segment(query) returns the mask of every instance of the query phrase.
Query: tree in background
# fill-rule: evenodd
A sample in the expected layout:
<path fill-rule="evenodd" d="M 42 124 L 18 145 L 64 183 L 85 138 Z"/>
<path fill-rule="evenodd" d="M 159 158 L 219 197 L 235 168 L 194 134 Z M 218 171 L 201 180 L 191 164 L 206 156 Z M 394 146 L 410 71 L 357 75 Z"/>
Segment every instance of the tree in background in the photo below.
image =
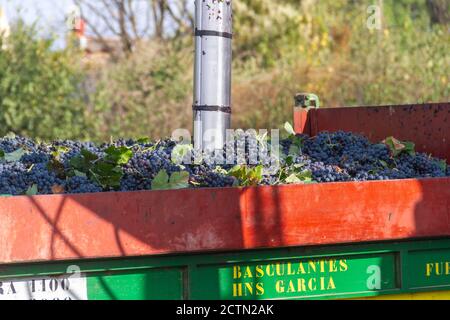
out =
<path fill-rule="evenodd" d="M 101 0 L 96 1 L 86 0 L 74 0 L 76 4 L 80 7 L 83 17 L 86 21 L 92 36 L 94 37 L 107 48 L 109 45 L 106 39 L 109 36 L 117 37 L 121 40 L 123 53 L 130 53 L 138 42 L 144 39 L 157 39 L 161 40 L 169 35 L 190 33 L 193 28 L 194 22 L 193 14 L 189 7 L 190 0 Z"/>
<path fill-rule="evenodd" d="M 0 50 L 0 136 L 12 132 L 22 135 L 45 139 L 56 138 L 76 138 L 83 137 L 84 127 L 84 107 L 80 98 L 79 87 L 82 80 L 82 75 L 76 55 L 71 49 L 56 51 L 51 50 L 53 40 L 38 38 L 36 30 L 33 26 L 26 26 L 22 21 L 18 21 L 11 29 L 6 46 Z"/>
<path fill-rule="evenodd" d="M 437 24 L 449 24 L 450 22 L 450 2 L 447 0 L 427 0 L 427 5 L 429 10 L 431 21 L 432 23 Z"/>

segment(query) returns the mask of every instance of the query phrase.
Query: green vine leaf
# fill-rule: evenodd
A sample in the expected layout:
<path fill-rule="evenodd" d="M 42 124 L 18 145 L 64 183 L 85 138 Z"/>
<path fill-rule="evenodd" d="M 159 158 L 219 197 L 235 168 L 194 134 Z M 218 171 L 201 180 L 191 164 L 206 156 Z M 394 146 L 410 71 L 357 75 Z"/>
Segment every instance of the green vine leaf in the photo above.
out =
<path fill-rule="evenodd" d="M 133 156 L 133 151 L 130 149 L 124 146 L 123 147 L 119 147 L 111 146 L 105 150 L 106 156 L 104 160 L 113 164 L 119 165 L 123 165 L 128 163 Z"/>
<path fill-rule="evenodd" d="M 151 186 L 152 190 L 171 190 L 189 188 L 189 173 L 185 171 L 175 172 L 169 177 L 169 176 L 166 170 L 161 170 L 155 177 L 152 181 Z"/>
<path fill-rule="evenodd" d="M 120 186 L 120 182 L 123 175 L 123 169 L 119 167 L 109 163 L 105 162 L 99 162 L 94 165 L 90 171 L 92 178 L 100 185 L 104 188 L 116 188 Z"/>
<path fill-rule="evenodd" d="M 405 141 L 401 141 L 391 136 L 387 138 L 382 142 L 387 145 L 391 153 L 391 156 L 395 158 L 402 154 L 402 153 L 406 153 L 412 156 L 416 155 L 415 150 L 415 144 L 412 142 Z"/>
<path fill-rule="evenodd" d="M 240 186 L 254 186 L 259 185 L 263 178 L 263 166 L 261 165 L 251 168 L 247 166 L 243 165 L 237 165 L 228 171 L 228 175 L 236 178 L 236 184 Z"/>
<path fill-rule="evenodd" d="M 126 147 L 118 147 L 112 146 L 105 150 L 105 156 L 101 159 L 95 154 L 85 149 L 81 150 L 80 155 L 72 158 L 69 162 L 71 169 L 71 174 L 78 176 L 85 176 L 101 186 L 105 189 L 117 189 L 120 185 L 121 178 L 123 177 L 123 170 L 121 166 L 129 162 L 133 155 L 132 150 Z"/>
<path fill-rule="evenodd" d="M 312 176 L 312 172 L 309 170 L 304 170 L 304 171 L 292 173 L 286 178 L 285 178 L 283 182 L 287 184 L 293 184 L 312 183 L 313 181 Z"/>
<path fill-rule="evenodd" d="M 34 184 L 28 188 L 25 194 L 28 196 L 33 196 L 38 194 L 38 188 L 37 184 Z"/>
<path fill-rule="evenodd" d="M 288 122 L 286 122 L 284 126 L 285 131 L 290 135 L 294 135 L 295 137 L 296 133 L 292 125 Z"/>
<path fill-rule="evenodd" d="M 302 136 L 298 135 L 297 134 L 292 126 L 289 122 L 285 122 L 285 129 L 286 131 L 289 135 L 288 139 L 291 140 L 292 143 L 288 152 L 288 155 L 296 155 L 301 154 L 303 147 L 304 143 L 304 139 Z"/>
<path fill-rule="evenodd" d="M 189 163 L 190 161 L 190 156 L 193 149 L 193 146 L 189 144 L 178 144 L 172 149 L 171 159 L 174 164 L 180 165 L 183 163 Z"/>
<path fill-rule="evenodd" d="M 448 166 L 446 160 L 439 160 L 438 163 L 439 167 L 443 170 L 442 171 L 446 172 Z"/>
<path fill-rule="evenodd" d="M 19 161 L 22 157 L 22 156 L 26 154 L 27 152 L 21 148 L 18 149 L 10 153 L 5 153 L 4 151 L 0 151 L 0 160 L 7 162 L 15 162 Z"/>
<path fill-rule="evenodd" d="M 176 172 L 172 174 L 169 181 L 169 185 L 171 189 L 181 189 L 188 188 L 189 186 L 189 173 L 185 171 L 179 171 L 181 172 Z"/>
<path fill-rule="evenodd" d="M 151 142 L 150 138 L 146 137 L 142 137 L 138 139 L 135 141 L 139 144 L 147 144 L 151 143 Z"/>

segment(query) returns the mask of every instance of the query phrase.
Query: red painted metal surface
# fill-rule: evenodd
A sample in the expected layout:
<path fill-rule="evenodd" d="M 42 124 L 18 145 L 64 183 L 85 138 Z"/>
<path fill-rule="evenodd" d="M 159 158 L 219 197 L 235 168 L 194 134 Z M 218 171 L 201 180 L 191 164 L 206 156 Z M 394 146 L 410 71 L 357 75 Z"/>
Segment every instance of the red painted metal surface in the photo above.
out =
<path fill-rule="evenodd" d="M 444 236 L 450 236 L 450 178 L 437 179 L 363 182 L 359 183 L 338 183 L 273 187 L 186 190 L 91 194 L 85 195 L 64 195 L 0 198 L 0 263 L 28 262 L 32 261 L 150 255 L 156 254 L 196 252 L 329 244 Z"/>
<path fill-rule="evenodd" d="M 305 116 L 305 111 L 294 109 L 294 126 L 297 131 L 313 135 L 323 131 L 335 131 L 344 130 L 363 134 L 374 142 L 379 142 L 389 136 L 393 136 L 401 140 L 415 141 L 417 151 L 433 154 L 433 156 L 450 160 L 450 103 L 436 103 L 432 104 L 393 106 L 369 107 L 359 107 L 316 109 L 310 110 Z"/>
<path fill-rule="evenodd" d="M 311 110 L 296 107 L 294 110 L 294 130 L 299 133 L 305 133 L 310 134 L 311 132 L 311 122 L 309 117 L 310 111 Z"/>

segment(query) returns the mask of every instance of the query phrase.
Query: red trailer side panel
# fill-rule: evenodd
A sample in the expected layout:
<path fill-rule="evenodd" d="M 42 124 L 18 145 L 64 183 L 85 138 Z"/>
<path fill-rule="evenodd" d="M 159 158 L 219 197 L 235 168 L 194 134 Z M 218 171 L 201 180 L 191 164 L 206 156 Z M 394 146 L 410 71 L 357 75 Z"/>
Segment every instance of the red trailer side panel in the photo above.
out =
<path fill-rule="evenodd" d="M 392 240 L 425 237 L 450 236 L 450 178 L 436 179 L 338 183 L 271 187 L 185 190 L 90 194 L 0 198 L 0 263 L 87 258 L 135 256 L 172 253 L 234 250 Z"/>

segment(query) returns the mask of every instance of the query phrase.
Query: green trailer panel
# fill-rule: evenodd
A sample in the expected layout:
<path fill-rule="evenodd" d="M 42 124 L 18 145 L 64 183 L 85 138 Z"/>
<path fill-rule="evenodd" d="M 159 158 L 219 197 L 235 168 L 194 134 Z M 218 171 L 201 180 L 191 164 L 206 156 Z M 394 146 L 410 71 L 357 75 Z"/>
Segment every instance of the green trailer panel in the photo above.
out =
<path fill-rule="evenodd" d="M 450 290 L 450 239 L 434 239 L 433 240 L 316 247 L 304 247 L 219 253 L 180 255 L 167 255 L 53 262 L 55 263 L 38 262 L 30 264 L 2 265 L 0 269 L 0 300 L 14 293 L 10 285 L 18 292 L 17 284 L 27 282 L 33 290 L 41 291 L 44 285 L 47 291 L 62 292 L 64 288 L 72 288 L 79 297 L 94 300 L 128 299 L 133 300 L 160 299 L 231 299 L 238 300 L 261 299 L 331 299 L 373 297 L 381 297 L 387 295 Z M 81 280 L 77 280 L 69 271 L 75 268 L 81 271 Z M 70 298 L 77 298 L 69 289 Z M 73 282 L 73 287 L 64 278 Z"/>
<path fill-rule="evenodd" d="M 131 270 L 116 272 L 102 272 L 94 274 L 88 276 L 87 283 L 88 296 L 89 300 L 179 300 L 183 298 L 184 283 L 183 282 L 183 270 L 177 269 L 164 268 L 160 269 L 155 269 Z"/>

